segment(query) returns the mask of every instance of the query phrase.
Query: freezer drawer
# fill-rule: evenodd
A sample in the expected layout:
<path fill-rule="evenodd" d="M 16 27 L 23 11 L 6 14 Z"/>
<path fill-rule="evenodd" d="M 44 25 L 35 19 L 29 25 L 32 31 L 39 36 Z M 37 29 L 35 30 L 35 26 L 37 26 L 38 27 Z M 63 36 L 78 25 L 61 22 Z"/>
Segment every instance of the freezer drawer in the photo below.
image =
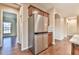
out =
<path fill-rule="evenodd" d="M 36 36 L 35 34 L 35 41 L 34 39 L 35 43 L 34 42 L 35 45 L 35 54 L 36 54 L 42 51 L 42 35 L 41 34 L 37 34 Z"/>
<path fill-rule="evenodd" d="M 42 39 L 43 44 L 43 48 L 41 49 L 45 50 L 44 49 L 48 48 L 48 32 L 47 34 L 43 34 L 43 41 Z"/>

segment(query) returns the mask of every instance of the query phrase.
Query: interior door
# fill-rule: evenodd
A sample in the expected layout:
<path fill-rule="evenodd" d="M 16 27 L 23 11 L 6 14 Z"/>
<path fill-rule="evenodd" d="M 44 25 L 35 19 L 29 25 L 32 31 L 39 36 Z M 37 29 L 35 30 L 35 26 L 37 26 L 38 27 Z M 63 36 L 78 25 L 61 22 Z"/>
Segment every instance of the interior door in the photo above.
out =
<path fill-rule="evenodd" d="M 2 22 L 3 14 L 3 13 L 0 9 L 0 47 L 2 47 L 2 43 L 3 33 L 2 28 L 3 30 L 2 26 L 3 22 L 2 24 L 3 20 Z"/>

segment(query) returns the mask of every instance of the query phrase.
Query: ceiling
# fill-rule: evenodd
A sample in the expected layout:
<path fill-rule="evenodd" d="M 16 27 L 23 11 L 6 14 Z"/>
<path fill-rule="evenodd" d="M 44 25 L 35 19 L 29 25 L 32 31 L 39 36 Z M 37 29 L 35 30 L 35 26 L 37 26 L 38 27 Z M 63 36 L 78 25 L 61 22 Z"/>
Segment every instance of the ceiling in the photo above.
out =
<path fill-rule="evenodd" d="M 46 9 L 48 10 L 49 9 L 54 7 L 55 8 L 61 12 L 63 16 L 64 14 L 64 17 L 71 16 L 75 16 L 79 15 L 79 3 L 40 3 L 42 4 L 38 4 L 40 5 Z"/>
<path fill-rule="evenodd" d="M 37 3 L 37 5 L 38 5 L 44 9 L 48 10 L 52 8 L 56 8 L 64 17 L 71 16 L 75 16 L 79 15 L 79 3 Z M 20 8 L 21 4 L 16 3 L 14 4 L 10 4 L 12 3 L 6 4 L 6 3 L 4 4 L 15 8 L 18 9 Z"/>
<path fill-rule="evenodd" d="M 20 4 L 12 3 L 2 3 L 0 4 L 6 5 L 13 8 L 19 9 L 21 5 Z"/>

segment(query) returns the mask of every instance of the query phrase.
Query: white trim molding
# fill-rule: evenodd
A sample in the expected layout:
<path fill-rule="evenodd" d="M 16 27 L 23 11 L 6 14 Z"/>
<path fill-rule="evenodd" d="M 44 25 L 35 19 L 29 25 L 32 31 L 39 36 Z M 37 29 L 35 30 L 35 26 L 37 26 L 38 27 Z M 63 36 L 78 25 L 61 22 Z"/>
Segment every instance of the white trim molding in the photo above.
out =
<path fill-rule="evenodd" d="M 22 48 L 21 51 L 28 50 L 29 48 L 27 46 L 26 48 Z"/>

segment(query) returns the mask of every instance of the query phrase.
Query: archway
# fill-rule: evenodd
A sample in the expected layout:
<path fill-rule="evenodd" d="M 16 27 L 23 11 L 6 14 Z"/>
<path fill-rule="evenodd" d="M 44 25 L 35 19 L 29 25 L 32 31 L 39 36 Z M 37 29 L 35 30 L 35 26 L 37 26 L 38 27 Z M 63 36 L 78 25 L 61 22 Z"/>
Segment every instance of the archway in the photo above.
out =
<path fill-rule="evenodd" d="M 55 14 L 55 38 L 56 40 L 60 40 L 60 36 L 61 28 L 61 18 L 59 14 Z"/>

